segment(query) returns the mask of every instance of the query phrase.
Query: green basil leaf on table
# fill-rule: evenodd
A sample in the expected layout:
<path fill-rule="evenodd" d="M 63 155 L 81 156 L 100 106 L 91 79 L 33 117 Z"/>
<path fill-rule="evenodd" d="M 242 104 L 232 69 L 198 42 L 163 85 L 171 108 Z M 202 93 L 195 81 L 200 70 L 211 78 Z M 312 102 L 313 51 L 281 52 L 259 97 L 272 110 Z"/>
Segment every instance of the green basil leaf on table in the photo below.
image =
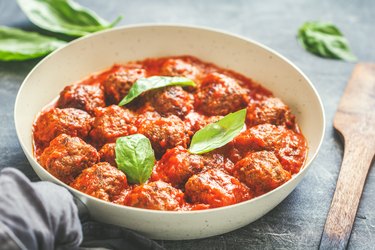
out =
<path fill-rule="evenodd" d="M 37 33 L 23 31 L 15 28 L 11 28 L 0 26 L 0 60 L 5 61 L 19 60 L 24 60 L 36 58 L 46 55 L 56 49 L 66 44 L 66 42 L 50 37 L 41 35 Z"/>
<path fill-rule="evenodd" d="M 350 50 L 348 42 L 339 29 L 331 23 L 321 22 L 313 21 L 315 22 L 307 22 L 302 25 L 299 30 L 297 38 L 301 45 L 308 51 L 316 55 L 327 58 L 339 59 L 349 61 L 356 61 L 357 59 L 355 55 Z"/>
<path fill-rule="evenodd" d="M 125 105 L 129 103 L 144 92 L 150 90 L 168 86 L 178 85 L 179 86 L 191 86 L 195 87 L 196 85 L 193 81 L 187 78 L 183 77 L 178 77 L 158 76 L 154 76 L 146 78 L 141 78 L 136 81 L 131 88 L 128 93 L 121 101 L 118 105 L 121 106 Z"/>
<path fill-rule="evenodd" d="M 114 22 L 110 23 L 101 18 L 92 11 L 83 7 L 71 0 L 17 0 L 19 5 L 28 18 L 36 25 L 41 28 L 54 32 L 61 33 L 72 36 L 83 36 L 98 31 L 112 27 L 120 21 L 122 17 L 118 17 Z"/>
<path fill-rule="evenodd" d="M 151 144 L 148 138 L 141 134 L 135 134 L 129 136 L 121 137 L 116 140 L 115 153 L 116 157 L 115 159 L 119 169 L 125 173 L 129 182 L 141 184 L 148 180 L 151 175 L 155 162 L 155 158 L 153 148 L 152 150 Z"/>
<path fill-rule="evenodd" d="M 209 152 L 215 149 L 223 146 L 234 139 L 238 135 L 239 135 L 245 124 L 246 109 L 242 109 L 240 110 L 229 114 L 224 117 L 218 121 L 214 123 L 209 124 L 195 133 L 193 137 L 189 148 L 189 152 L 195 154 L 201 154 Z"/>

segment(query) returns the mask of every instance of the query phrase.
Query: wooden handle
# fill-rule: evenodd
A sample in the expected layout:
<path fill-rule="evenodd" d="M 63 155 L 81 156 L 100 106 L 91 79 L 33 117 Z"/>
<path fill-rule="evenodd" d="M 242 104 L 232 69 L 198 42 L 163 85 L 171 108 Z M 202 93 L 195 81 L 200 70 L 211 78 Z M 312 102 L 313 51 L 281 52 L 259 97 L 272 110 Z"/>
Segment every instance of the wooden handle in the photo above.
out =
<path fill-rule="evenodd" d="M 374 138 L 366 138 L 354 135 L 349 138 L 345 138 L 345 149 L 344 156 L 334 195 L 328 215 L 320 244 L 319 249 L 345 249 L 348 243 L 356 213 L 368 171 L 370 167 L 373 156 L 373 149 L 370 147 L 366 147 L 366 142 L 369 140 L 374 140 Z"/>

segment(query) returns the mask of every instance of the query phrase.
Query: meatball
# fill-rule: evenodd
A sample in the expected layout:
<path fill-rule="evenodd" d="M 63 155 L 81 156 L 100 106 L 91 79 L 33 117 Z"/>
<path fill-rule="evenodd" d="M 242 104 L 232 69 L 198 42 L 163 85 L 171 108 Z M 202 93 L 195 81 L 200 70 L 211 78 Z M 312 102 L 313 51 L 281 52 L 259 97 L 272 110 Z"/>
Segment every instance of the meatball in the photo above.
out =
<path fill-rule="evenodd" d="M 189 178 L 185 186 L 185 194 L 187 199 L 193 203 L 200 203 L 209 204 L 211 208 L 225 206 L 233 204 L 250 199 L 253 197 L 249 189 L 236 178 L 226 173 L 219 169 L 212 169 L 200 173 Z"/>
<path fill-rule="evenodd" d="M 100 160 L 102 162 L 107 162 L 111 165 L 117 167 L 117 164 L 115 160 L 115 150 L 116 144 L 114 143 L 107 143 L 99 150 Z"/>
<path fill-rule="evenodd" d="M 140 78 L 146 77 L 146 70 L 139 65 L 128 65 L 125 67 L 121 68 L 116 72 L 110 75 L 103 81 L 102 85 L 103 85 L 106 98 L 109 104 L 118 104 L 128 93 L 133 84 Z"/>
<path fill-rule="evenodd" d="M 88 168 L 84 169 L 80 175 L 69 185 L 76 189 L 94 197 L 107 201 L 115 201 L 123 194 L 124 190 L 128 187 L 126 175 L 121 171 L 106 162 L 100 162 Z"/>
<path fill-rule="evenodd" d="M 305 162 L 307 154 L 307 143 L 303 135 L 290 130 L 284 129 L 283 136 L 281 140 L 273 143 L 274 151 L 280 162 L 285 169 L 293 174 L 298 173 Z"/>
<path fill-rule="evenodd" d="M 203 128 L 209 124 L 219 121 L 224 116 L 207 116 L 200 114 L 196 112 L 191 112 L 186 116 L 184 121 L 189 131 L 192 131 L 189 133 L 193 134 L 199 130 Z"/>
<path fill-rule="evenodd" d="M 164 181 L 172 184 L 173 186 L 180 187 L 185 184 L 188 178 L 194 174 L 198 173 L 204 168 L 202 160 L 200 155 L 191 154 L 184 148 L 180 146 L 168 150 L 157 163 L 154 170 L 152 178 L 154 180 L 160 179 Z"/>
<path fill-rule="evenodd" d="M 273 152 L 263 151 L 251 153 L 244 158 L 235 164 L 233 175 L 248 186 L 257 196 L 265 193 L 276 188 L 284 183 L 290 179 L 291 175 L 288 171 L 284 170 L 282 166 L 277 158 Z"/>
<path fill-rule="evenodd" d="M 217 168 L 222 170 L 232 175 L 234 164 L 229 158 L 225 157 L 225 155 L 223 151 L 226 150 L 223 148 L 219 148 L 207 153 L 201 155 L 202 157 L 203 165 L 205 166 L 204 170 L 206 170 L 212 168 Z"/>
<path fill-rule="evenodd" d="M 255 101 L 250 103 L 247 108 L 247 114 L 246 121 L 247 125 L 251 126 L 268 123 L 276 125 L 283 125 L 289 128 L 294 128 L 295 118 L 292 114 L 288 106 L 283 103 L 279 98 L 267 98 L 261 101 Z"/>
<path fill-rule="evenodd" d="M 201 72 L 198 68 L 187 61 L 180 59 L 171 58 L 166 60 L 163 64 L 161 68 L 161 75 L 170 76 L 180 76 L 188 78 L 196 82 L 199 81 L 200 76 Z"/>
<path fill-rule="evenodd" d="M 99 155 L 95 148 L 90 145 L 86 143 L 81 139 L 77 137 L 72 137 L 66 134 L 62 134 L 52 140 L 49 146 L 43 152 L 39 159 L 40 164 L 49 172 L 56 177 L 65 183 L 69 184 L 85 169 L 91 166 L 99 161 Z"/>
<path fill-rule="evenodd" d="M 98 107 L 105 107 L 105 102 L 104 93 L 100 86 L 96 85 L 71 85 L 64 88 L 64 89 L 60 94 L 57 104 L 57 108 L 75 108 L 83 110 L 93 115 L 94 113 L 94 109 Z"/>
<path fill-rule="evenodd" d="M 206 169 L 213 168 L 220 168 L 225 169 L 230 167 L 233 163 L 228 160 L 224 159 L 221 155 L 217 154 L 209 153 L 201 155 L 191 154 L 184 148 L 180 146 L 168 150 L 157 163 L 153 172 L 152 179 L 155 180 L 162 180 L 171 184 L 176 187 L 181 188 L 185 185 L 186 181 L 193 175 L 198 173 Z"/>
<path fill-rule="evenodd" d="M 146 115 L 137 120 L 138 133 L 145 135 L 149 139 L 157 157 L 160 158 L 164 154 L 166 150 L 178 146 L 183 146 L 185 149 L 190 141 L 189 135 L 186 133 L 188 132 L 182 120 L 176 116 L 172 115 L 168 117 L 159 117 L 156 115 Z"/>
<path fill-rule="evenodd" d="M 95 110 L 96 117 L 93 123 L 93 128 L 90 133 L 90 136 L 93 143 L 99 147 L 106 143 L 115 142 L 118 137 L 125 136 L 136 133 L 136 128 L 133 124 L 134 115 L 128 110 L 124 108 L 115 105 L 111 105 L 111 106 L 103 108 L 99 108 Z"/>
<path fill-rule="evenodd" d="M 87 112 L 78 109 L 70 108 L 64 109 L 54 108 L 49 110 L 42 113 L 37 119 L 34 125 L 34 138 L 36 145 L 43 149 L 48 146 L 49 142 L 59 135 L 63 133 L 73 136 L 77 136 L 84 139 L 88 136 L 89 131 L 90 131 L 93 119 Z"/>
<path fill-rule="evenodd" d="M 173 187 L 169 184 L 161 181 L 155 181 L 157 182 L 152 182 L 135 187 L 127 196 L 125 200 L 125 205 L 129 206 L 149 209 L 160 210 L 178 210 L 185 205 L 184 198 L 184 193 L 180 190 Z"/>
<path fill-rule="evenodd" d="M 279 160 L 285 170 L 289 171 L 292 173 L 298 173 L 304 162 L 306 157 L 307 147 L 306 141 L 302 134 L 293 131 L 282 126 L 277 126 L 269 124 L 263 124 L 252 127 L 243 132 L 232 141 L 233 148 L 231 160 L 235 162 L 239 159 L 243 158 L 249 152 L 262 150 L 273 151 Z"/>
<path fill-rule="evenodd" d="M 231 112 L 234 112 L 242 108 L 245 108 L 248 102 L 247 91 L 238 84 L 234 79 L 224 75 L 216 73 L 213 73 L 208 75 L 203 79 L 201 87 L 197 91 L 195 95 L 195 105 L 196 109 L 206 115 L 225 115 Z"/>
<path fill-rule="evenodd" d="M 150 102 L 151 106 L 153 106 L 154 110 L 163 116 L 175 115 L 183 119 L 193 108 L 193 99 L 192 95 L 185 91 L 179 86 L 171 86 L 167 87 L 148 92 L 147 94 L 147 98 Z"/>

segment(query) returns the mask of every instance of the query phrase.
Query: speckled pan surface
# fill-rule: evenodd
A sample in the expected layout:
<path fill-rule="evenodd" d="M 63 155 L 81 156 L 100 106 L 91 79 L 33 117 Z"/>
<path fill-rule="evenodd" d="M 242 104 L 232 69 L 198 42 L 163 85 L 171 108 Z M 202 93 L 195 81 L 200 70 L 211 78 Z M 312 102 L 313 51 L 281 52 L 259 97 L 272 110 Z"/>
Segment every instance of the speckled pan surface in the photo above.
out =
<path fill-rule="evenodd" d="M 324 135 L 324 112 L 319 96 L 310 81 L 297 67 L 277 53 L 258 43 L 245 38 L 219 31 L 205 28 L 176 25 L 139 25 L 114 29 L 82 38 L 53 53 L 38 64 L 25 79 L 19 91 L 15 105 L 15 123 L 18 137 L 22 147 L 32 167 L 41 179 L 50 181 L 66 187 L 86 204 L 92 216 L 98 220 L 130 228 L 154 239 L 167 239 L 174 240 L 203 238 L 231 231 L 253 222 L 268 212 L 278 204 L 292 191 L 305 175 L 311 163 L 318 151 Z M 198 211 L 177 212 L 157 211 L 127 207 L 105 202 L 82 193 L 71 188 L 54 177 L 38 164 L 32 155 L 32 124 L 38 112 L 58 95 L 62 88 L 95 72 L 100 72 L 115 63 L 120 63 L 152 57 L 171 56 L 173 55 L 191 55 L 224 68 L 228 68 L 248 76 L 272 91 L 275 96 L 279 97 L 291 107 L 308 142 L 309 150 L 307 161 L 303 169 L 289 181 L 280 187 L 264 195 L 242 203 L 220 208 Z"/>

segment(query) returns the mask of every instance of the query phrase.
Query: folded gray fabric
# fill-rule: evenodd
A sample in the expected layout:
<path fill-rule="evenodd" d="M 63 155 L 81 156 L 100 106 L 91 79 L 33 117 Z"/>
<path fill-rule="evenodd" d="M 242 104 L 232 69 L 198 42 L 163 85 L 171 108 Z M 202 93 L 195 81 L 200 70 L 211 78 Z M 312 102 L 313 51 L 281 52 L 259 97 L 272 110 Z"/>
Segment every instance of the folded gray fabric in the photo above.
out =
<path fill-rule="evenodd" d="M 72 195 L 64 188 L 48 182 L 40 182 L 32 183 L 18 170 L 11 168 L 5 168 L 0 173 L 0 243 L 1 249 L 15 249 L 15 245 L 20 249 L 77 249 L 82 240 L 82 230 L 78 215 L 77 209 L 73 201 Z"/>
<path fill-rule="evenodd" d="M 77 199 L 73 200 L 73 196 L 64 188 L 49 182 L 38 182 L 32 183 L 19 171 L 13 168 L 5 168 L 0 173 L 0 249 L 112 249 L 130 249 L 154 250 L 165 249 L 154 241 L 143 236 L 128 229 L 120 227 L 97 222 L 90 219 L 85 205 Z"/>

